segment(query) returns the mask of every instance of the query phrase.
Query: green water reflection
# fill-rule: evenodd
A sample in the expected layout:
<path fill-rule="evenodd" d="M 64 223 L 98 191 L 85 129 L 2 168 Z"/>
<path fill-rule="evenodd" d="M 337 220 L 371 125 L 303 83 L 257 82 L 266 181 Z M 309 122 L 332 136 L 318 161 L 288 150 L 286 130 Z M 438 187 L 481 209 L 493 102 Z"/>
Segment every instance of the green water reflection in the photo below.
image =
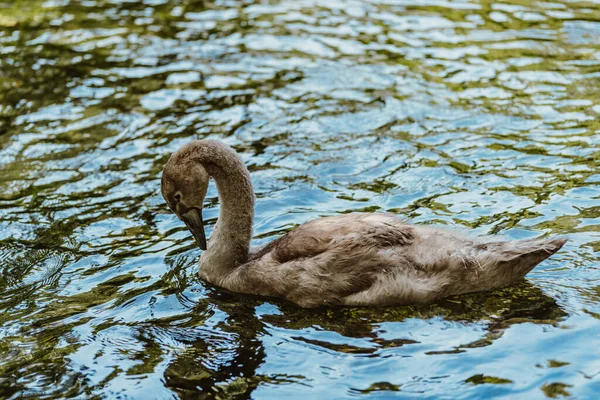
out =
<path fill-rule="evenodd" d="M 478 398 L 500 396 L 511 398 L 594 398 L 600 388 L 600 278 L 597 253 L 600 248 L 600 1 L 370 0 L 204 1 L 196 0 L 12 0 L 0 4 L 0 398 L 43 397 L 120 398 Z M 450 224 L 482 234 L 501 234 L 513 239 L 562 234 L 572 239 L 561 252 L 535 269 L 522 284 L 494 292 L 453 298 L 434 305 L 380 309 L 340 309 L 302 310 L 286 303 L 226 293 L 195 278 L 198 250 L 186 229 L 165 206 L 159 192 L 161 170 L 170 153 L 191 140 L 208 137 L 221 139 L 239 151 L 250 168 L 257 193 L 255 245 L 264 244 L 300 223 L 321 216 L 362 210 L 395 212 L 419 223 Z M 206 216 L 210 231 L 218 212 L 215 187 L 210 188 Z"/>

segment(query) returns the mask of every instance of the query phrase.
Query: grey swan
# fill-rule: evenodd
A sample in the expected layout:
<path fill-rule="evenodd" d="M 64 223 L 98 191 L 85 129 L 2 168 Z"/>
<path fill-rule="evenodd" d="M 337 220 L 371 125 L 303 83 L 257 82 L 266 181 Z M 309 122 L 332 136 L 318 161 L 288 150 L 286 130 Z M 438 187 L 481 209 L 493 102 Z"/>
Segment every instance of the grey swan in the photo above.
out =
<path fill-rule="evenodd" d="M 222 142 L 211 140 L 199 140 L 187 144 L 171 155 L 163 170 L 161 192 L 169 207 L 186 225 L 203 251 L 199 263 L 199 277 L 211 283 L 233 292 L 286 299 L 302 307 L 309 308 L 321 306 L 378 306 L 405 305 L 432 302 L 448 296 L 494 289 L 509 285 L 522 278 L 538 264 L 559 250 L 567 240 L 563 238 L 502 241 L 491 238 L 470 238 L 453 231 L 429 226 L 412 225 L 402 219 L 388 213 L 353 213 L 321 218 L 305 223 L 256 251 L 250 251 L 255 197 L 250 175 L 244 163 L 233 149 Z M 219 217 L 210 240 L 206 240 L 202 216 L 203 204 L 211 176 L 215 180 L 221 205 Z"/>

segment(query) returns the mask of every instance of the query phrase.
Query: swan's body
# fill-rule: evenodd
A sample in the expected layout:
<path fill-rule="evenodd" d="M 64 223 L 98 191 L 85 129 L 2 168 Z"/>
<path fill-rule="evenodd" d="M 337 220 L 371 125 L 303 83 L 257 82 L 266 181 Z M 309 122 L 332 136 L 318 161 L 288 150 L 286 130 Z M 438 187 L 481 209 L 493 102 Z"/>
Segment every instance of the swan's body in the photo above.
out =
<path fill-rule="evenodd" d="M 425 226 L 416 226 L 389 214 L 378 213 L 348 214 L 318 219 L 308 222 L 251 254 L 249 248 L 252 231 L 254 196 L 249 173 L 241 160 L 231 148 L 219 142 L 206 140 L 188 144 L 172 155 L 163 172 L 162 193 L 170 207 L 184 221 L 205 251 L 201 256 L 199 274 L 201 278 L 234 292 L 284 298 L 304 307 L 327 305 L 365 306 L 400 305 L 429 302 L 451 295 L 492 289 L 508 285 L 520 279 L 536 265 L 560 249 L 566 239 L 506 241 L 480 240 L 468 238 L 451 231 Z M 216 180 L 221 204 L 219 220 L 207 246 L 202 224 L 201 211 L 210 175 Z"/>

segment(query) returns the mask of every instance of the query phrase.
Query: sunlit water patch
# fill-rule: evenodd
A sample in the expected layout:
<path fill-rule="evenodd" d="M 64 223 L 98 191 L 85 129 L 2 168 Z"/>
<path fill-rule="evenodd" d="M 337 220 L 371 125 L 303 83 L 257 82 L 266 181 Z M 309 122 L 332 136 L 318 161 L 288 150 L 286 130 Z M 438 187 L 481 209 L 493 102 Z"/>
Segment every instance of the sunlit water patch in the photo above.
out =
<path fill-rule="evenodd" d="M 595 397 L 600 389 L 600 273 L 597 254 L 600 249 L 600 4 L 596 1 L 346 1 L 24 0 L 0 3 L 0 397 L 197 398 L 484 398 Z M 563 250 L 531 272 L 525 282 L 496 292 L 456 297 L 433 305 L 395 308 L 302 310 L 288 303 L 231 294 L 196 278 L 198 251 L 184 225 L 166 208 L 159 193 L 160 172 L 170 153 L 192 140 L 211 137 L 227 142 L 239 152 L 251 171 L 257 195 L 254 245 L 264 244 L 301 223 L 317 217 L 353 211 L 389 211 L 421 223 L 452 225 L 481 234 L 499 234 L 513 239 L 557 235 L 571 238 Z M 216 190 L 210 187 L 205 218 L 210 233 L 218 215 Z"/>

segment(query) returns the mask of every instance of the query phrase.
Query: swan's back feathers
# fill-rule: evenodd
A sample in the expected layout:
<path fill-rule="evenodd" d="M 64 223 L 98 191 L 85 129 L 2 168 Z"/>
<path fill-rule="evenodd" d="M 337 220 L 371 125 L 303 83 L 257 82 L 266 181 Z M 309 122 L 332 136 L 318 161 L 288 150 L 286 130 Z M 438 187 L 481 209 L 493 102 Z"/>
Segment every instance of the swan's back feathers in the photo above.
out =
<path fill-rule="evenodd" d="M 322 218 L 305 223 L 282 237 L 275 240 L 251 256 L 250 260 L 257 259 L 269 253 L 278 262 L 283 263 L 308 257 L 313 257 L 326 251 L 330 251 L 334 249 L 351 250 L 356 247 L 365 248 L 406 245 L 413 242 L 413 227 L 403 220 L 388 214 L 346 214 Z"/>

